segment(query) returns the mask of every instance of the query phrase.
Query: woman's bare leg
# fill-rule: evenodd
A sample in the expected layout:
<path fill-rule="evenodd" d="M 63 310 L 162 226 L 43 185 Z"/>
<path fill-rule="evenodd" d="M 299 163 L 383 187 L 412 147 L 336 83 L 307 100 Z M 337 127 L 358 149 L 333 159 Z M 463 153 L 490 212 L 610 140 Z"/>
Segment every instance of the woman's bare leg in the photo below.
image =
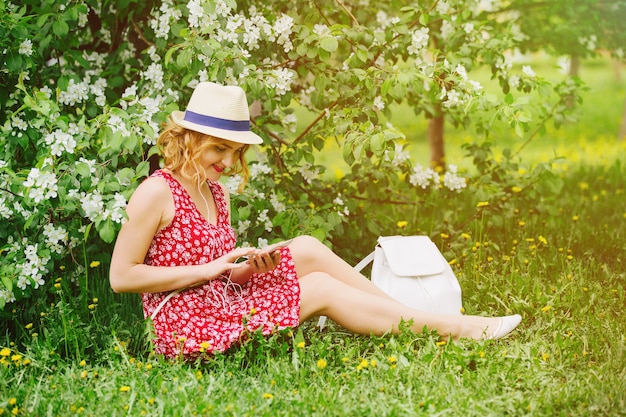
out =
<path fill-rule="evenodd" d="M 309 236 L 301 236 L 296 238 L 289 246 L 298 276 L 302 277 L 313 272 L 323 272 L 336 278 L 348 285 L 366 292 L 372 294 L 389 299 L 393 299 L 375 285 L 367 278 L 361 274 L 317 239 Z"/>
<path fill-rule="evenodd" d="M 398 333 L 401 320 L 412 321 L 412 330 L 419 333 L 425 326 L 431 330 L 436 330 L 442 336 L 450 336 L 454 339 L 467 338 L 478 339 L 491 337 L 498 328 L 500 322 L 498 318 L 463 315 L 447 315 L 426 313 L 409 308 L 385 296 L 380 296 L 348 284 L 323 272 L 312 272 L 300 277 L 301 301 L 300 321 L 304 323 L 308 318 L 318 315 L 326 315 L 343 327 L 356 333 L 381 335 L 390 331 L 394 333 Z"/>

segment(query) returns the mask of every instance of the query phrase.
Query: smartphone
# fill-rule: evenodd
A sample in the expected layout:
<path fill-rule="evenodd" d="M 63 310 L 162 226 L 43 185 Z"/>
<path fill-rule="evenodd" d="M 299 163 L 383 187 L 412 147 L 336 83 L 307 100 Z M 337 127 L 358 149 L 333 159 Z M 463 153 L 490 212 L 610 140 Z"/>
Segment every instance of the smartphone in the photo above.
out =
<path fill-rule="evenodd" d="M 281 248 L 288 246 L 293 240 L 294 239 L 287 239 L 289 240 L 282 241 L 268 246 L 262 249 L 261 253 L 272 253 Z M 254 257 L 258 255 L 253 255 L 249 257 L 245 259 L 244 259 L 246 263 L 250 263 L 254 258 Z"/>
<path fill-rule="evenodd" d="M 278 249 L 288 246 L 293 240 L 294 239 L 287 239 L 289 240 L 282 241 L 274 244 L 267 247 L 262 250 L 264 252 L 273 252 Z"/>

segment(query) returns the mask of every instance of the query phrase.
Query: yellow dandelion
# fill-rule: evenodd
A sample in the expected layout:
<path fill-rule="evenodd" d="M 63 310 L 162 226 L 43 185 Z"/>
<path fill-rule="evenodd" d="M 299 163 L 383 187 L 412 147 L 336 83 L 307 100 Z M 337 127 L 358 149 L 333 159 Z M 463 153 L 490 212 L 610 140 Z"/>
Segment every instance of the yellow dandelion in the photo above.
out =
<path fill-rule="evenodd" d="M 299 348 L 303 348 L 305 347 L 305 343 L 306 342 L 302 341 L 298 343 L 297 346 Z"/>
<path fill-rule="evenodd" d="M 526 224 L 526 222 L 524 221 L 518 221 L 518 226 L 522 227 L 523 228 Z"/>
<path fill-rule="evenodd" d="M 81 379 L 86 379 L 88 375 L 88 372 L 85 370 L 84 369 L 81 373 Z"/>
<path fill-rule="evenodd" d="M 17 404 L 17 399 L 15 397 L 11 397 L 13 398 L 10 398 L 8 404 L 9 402 L 9 405 L 13 406 Z"/>
<path fill-rule="evenodd" d="M 546 245 L 548 244 L 547 239 L 543 236 L 541 234 L 538 238 L 539 242 L 543 243 L 542 244 Z"/>
<path fill-rule="evenodd" d="M 445 233 L 440 233 L 440 236 L 443 240 L 444 238 L 444 240 L 449 238 L 449 235 Z"/>
<path fill-rule="evenodd" d="M 467 233 L 462 233 L 461 236 L 463 239 L 468 240 L 472 237 Z"/>
<path fill-rule="evenodd" d="M 513 186 L 511 189 L 512 192 L 515 193 L 520 193 L 522 190 L 522 188 L 518 186 Z"/>
<path fill-rule="evenodd" d="M 485 353 L 485 352 L 481 350 L 478 354 L 480 358 L 484 358 L 486 354 Z"/>
<path fill-rule="evenodd" d="M 264 393 L 262 397 L 265 399 L 273 399 L 274 397 L 274 395 L 270 393 Z"/>
<path fill-rule="evenodd" d="M 550 357 L 551 356 L 547 353 L 543 353 L 542 355 L 542 359 L 543 361 L 547 361 Z"/>
<path fill-rule="evenodd" d="M 0 350 L 0 356 L 5 357 L 10 356 L 11 354 L 11 350 L 9 348 L 5 347 L 1 349 Z"/>
<path fill-rule="evenodd" d="M 546 305 L 548 306 L 544 306 L 541 310 L 544 312 L 547 312 L 551 310 L 552 307 L 550 305 Z"/>
<path fill-rule="evenodd" d="M 95 268 L 99 266 L 100 266 L 100 262 L 98 261 L 93 261 L 89 264 L 90 268 Z"/>
<path fill-rule="evenodd" d="M 398 221 L 397 223 L 397 227 L 400 228 L 404 228 L 408 226 L 408 222 L 406 221 Z"/>
<path fill-rule="evenodd" d="M 55 283 L 54 286 L 56 289 L 60 289 L 61 288 L 61 284 L 59 283 Z"/>
<path fill-rule="evenodd" d="M 32 329 L 33 325 L 33 323 L 29 323 L 24 327 L 29 330 Z"/>
<path fill-rule="evenodd" d="M 11 360 L 14 362 L 20 362 L 22 358 L 22 355 L 20 354 L 15 354 L 11 356 Z"/>
<path fill-rule="evenodd" d="M 574 215 L 572 218 L 573 221 L 576 222 L 579 220 L 579 216 L 578 215 Z"/>
<path fill-rule="evenodd" d="M 253 307 L 253 308 L 250 309 L 250 313 L 251 315 L 255 315 L 257 313 L 257 309 Z"/>
<path fill-rule="evenodd" d="M 390 356 L 386 359 L 391 363 L 392 363 L 392 364 L 397 362 L 397 357 L 395 356 Z"/>
<path fill-rule="evenodd" d="M 487 201 L 482 201 L 477 203 L 477 208 L 480 208 L 485 207 L 489 205 L 489 202 Z"/>
<path fill-rule="evenodd" d="M 319 359 L 317 362 L 317 367 L 320 369 L 324 369 L 327 365 L 327 361 L 324 359 Z"/>
<path fill-rule="evenodd" d="M 581 190 L 585 190 L 589 189 L 589 184 L 586 182 L 580 182 L 578 185 Z"/>
<path fill-rule="evenodd" d="M 86 366 L 86 360 L 82 359 L 84 360 L 82 360 L 79 362 L 79 366 L 82 367 Z"/>
<path fill-rule="evenodd" d="M 200 344 L 201 350 L 201 351 L 205 351 L 209 349 L 210 347 L 210 343 L 207 341 L 205 341 Z"/>
<path fill-rule="evenodd" d="M 27 358 L 25 360 L 24 358 L 23 365 L 29 365 L 31 364 L 31 360 Z"/>
<path fill-rule="evenodd" d="M 132 389 L 130 388 L 132 387 L 124 385 L 126 386 L 121 386 L 120 389 L 121 392 L 128 392 Z"/>
<path fill-rule="evenodd" d="M 436 346 L 441 347 L 445 345 L 446 345 L 447 342 L 444 340 L 436 342 Z"/>

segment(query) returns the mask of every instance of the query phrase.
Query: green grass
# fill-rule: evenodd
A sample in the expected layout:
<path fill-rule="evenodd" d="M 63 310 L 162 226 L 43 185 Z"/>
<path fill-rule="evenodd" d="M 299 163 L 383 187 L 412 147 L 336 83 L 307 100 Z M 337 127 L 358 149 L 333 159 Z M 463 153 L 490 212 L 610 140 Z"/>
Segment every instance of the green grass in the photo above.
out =
<path fill-rule="evenodd" d="M 626 320 L 623 315 L 626 304 L 626 198 L 624 146 L 609 135 L 618 125 L 615 114 L 621 113 L 624 96 L 623 87 L 611 89 L 606 69 L 591 66 L 584 69 L 606 75 L 593 88 L 602 93 L 588 96 L 583 122 L 528 145 L 521 159 L 530 166 L 552 155 L 554 149 L 566 157 L 556 172 L 563 182 L 561 194 L 516 207 L 497 228 L 467 230 L 467 235 L 435 236 L 453 263 L 463 290 L 465 310 L 473 314 L 504 314 L 517 311 L 525 317 L 520 327 L 507 339 L 499 341 L 466 341 L 442 344 L 436 334 L 405 332 L 398 336 L 370 337 L 353 335 L 332 324 L 322 332 L 309 322 L 293 333 L 280 334 L 267 339 L 257 337 L 240 348 L 205 363 L 167 362 L 151 353 L 141 316 L 140 299 L 135 295 L 115 296 L 108 287 L 105 266 L 91 271 L 89 290 L 74 301 L 63 278 L 44 302 L 36 302 L 26 311 L 14 311 L 0 340 L 0 415 L 173 416 L 203 415 L 220 416 L 288 416 L 299 415 L 340 416 L 435 416 L 626 416 Z M 465 135 L 459 132 L 448 140 L 449 161 L 453 162 Z M 415 126 L 415 137 L 424 134 Z"/>

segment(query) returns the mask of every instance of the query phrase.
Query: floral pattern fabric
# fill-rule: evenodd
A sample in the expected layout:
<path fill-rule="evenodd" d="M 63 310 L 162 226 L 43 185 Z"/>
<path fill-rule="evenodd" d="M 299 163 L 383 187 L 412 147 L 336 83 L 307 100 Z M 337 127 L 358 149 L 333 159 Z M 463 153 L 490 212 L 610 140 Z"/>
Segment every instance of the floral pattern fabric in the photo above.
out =
<path fill-rule="evenodd" d="M 300 288 L 289 248 L 281 248 L 281 263 L 269 273 L 254 274 L 246 284 L 240 286 L 229 281 L 227 276 L 209 281 L 199 286 L 187 289 L 171 297 L 157 314 L 153 321 L 155 336 L 153 340 L 156 352 L 169 357 L 182 357 L 192 359 L 206 352 L 223 351 L 244 338 L 246 333 L 260 330 L 266 335 L 278 329 L 297 326 L 299 322 Z M 224 193 L 219 183 L 209 181 L 209 185 L 217 207 L 217 221 L 214 226 L 203 217 L 182 185 L 166 171 L 158 170 L 152 176 L 161 177 L 168 183 L 174 200 L 175 214 L 171 223 L 156 234 L 146 256 L 145 264 L 157 266 L 172 266 L 204 264 L 229 252 L 235 247 L 236 240 L 234 231 L 229 222 L 229 212 Z M 144 315 L 148 318 L 166 296 L 167 293 L 142 293 Z"/>

